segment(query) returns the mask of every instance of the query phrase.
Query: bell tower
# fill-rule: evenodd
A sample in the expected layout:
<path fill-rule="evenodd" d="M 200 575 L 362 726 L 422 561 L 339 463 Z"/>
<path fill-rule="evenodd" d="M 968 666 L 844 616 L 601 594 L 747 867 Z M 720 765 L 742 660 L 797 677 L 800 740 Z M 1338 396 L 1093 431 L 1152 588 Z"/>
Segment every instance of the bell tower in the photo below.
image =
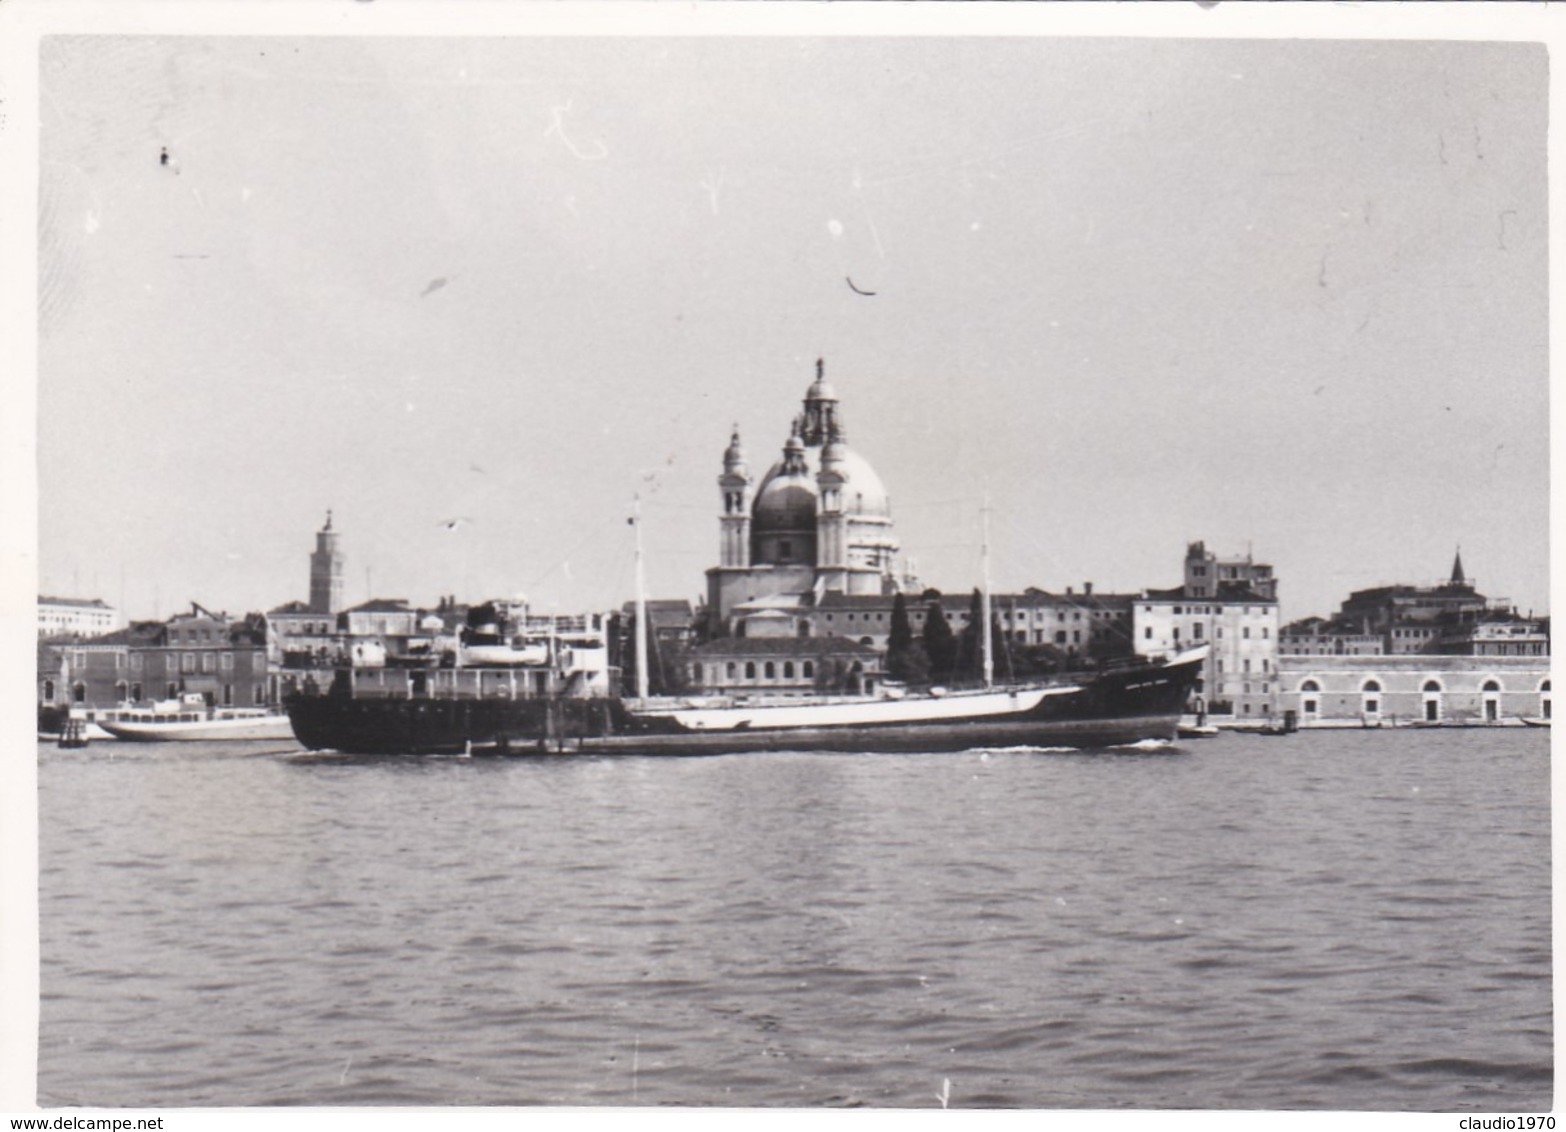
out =
<path fill-rule="evenodd" d="M 339 547 L 339 534 L 332 529 L 332 517 L 329 509 L 324 527 L 316 534 L 316 548 L 310 559 L 310 611 L 316 613 L 335 613 L 343 606 L 343 556 Z"/>
<path fill-rule="evenodd" d="M 751 565 L 751 486 L 753 481 L 749 475 L 736 424 L 724 456 L 724 469 L 718 480 L 722 497 L 723 505 L 720 521 L 720 567 L 745 568 Z"/>
<path fill-rule="evenodd" d="M 816 477 L 820 502 L 817 521 L 817 569 L 818 587 L 824 592 L 848 592 L 847 569 L 849 565 L 848 542 L 848 522 L 844 502 L 846 479 L 844 472 L 846 450 L 839 430 L 834 422 L 822 451 L 820 469 Z"/>

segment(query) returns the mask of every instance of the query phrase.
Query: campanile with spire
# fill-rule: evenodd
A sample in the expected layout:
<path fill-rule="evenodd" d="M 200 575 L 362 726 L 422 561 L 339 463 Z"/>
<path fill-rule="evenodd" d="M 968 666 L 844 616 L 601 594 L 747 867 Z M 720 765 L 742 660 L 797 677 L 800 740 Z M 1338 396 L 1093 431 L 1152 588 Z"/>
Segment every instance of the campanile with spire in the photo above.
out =
<path fill-rule="evenodd" d="M 310 559 L 310 591 L 309 610 L 313 613 L 334 613 L 343 607 L 343 557 L 339 544 L 339 534 L 333 530 L 330 509 L 323 527 L 316 535 L 316 548 Z"/>

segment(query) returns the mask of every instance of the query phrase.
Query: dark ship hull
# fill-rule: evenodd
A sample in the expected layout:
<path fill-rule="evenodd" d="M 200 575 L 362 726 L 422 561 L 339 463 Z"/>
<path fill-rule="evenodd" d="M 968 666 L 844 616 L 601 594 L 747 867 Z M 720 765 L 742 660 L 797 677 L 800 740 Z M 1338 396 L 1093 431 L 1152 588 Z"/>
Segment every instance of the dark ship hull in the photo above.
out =
<path fill-rule="evenodd" d="M 657 707 L 608 698 L 355 698 L 340 688 L 323 695 L 299 694 L 289 699 L 288 711 L 296 738 L 307 749 L 359 754 L 522 754 L 545 753 L 695 755 L 785 750 L 847 752 L 943 752 L 978 748 L 1041 747 L 1099 748 L 1175 738 L 1180 716 L 1201 671 L 1202 654 L 1186 654 L 1169 663 L 1148 663 L 1096 673 L 1071 683 L 891 700 L 837 700 L 709 707 L 698 704 Z"/>

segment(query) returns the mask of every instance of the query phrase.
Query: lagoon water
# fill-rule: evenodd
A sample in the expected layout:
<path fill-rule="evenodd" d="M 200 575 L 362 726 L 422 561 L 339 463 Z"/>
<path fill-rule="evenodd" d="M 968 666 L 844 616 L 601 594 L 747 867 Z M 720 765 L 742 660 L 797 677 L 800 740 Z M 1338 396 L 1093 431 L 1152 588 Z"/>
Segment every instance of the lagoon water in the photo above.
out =
<path fill-rule="evenodd" d="M 681 759 L 341 759 L 253 744 L 39 746 L 42 988 L 39 1101 L 46 1106 L 448 1105 L 939 1106 L 1074 1108 L 1260 1108 L 1537 1111 L 1552 1105 L 1549 734 L 1524 729 L 1307 733 L 1283 739 L 1227 735 L 1154 752 L 999 752 L 917 756 L 787 754 Z"/>

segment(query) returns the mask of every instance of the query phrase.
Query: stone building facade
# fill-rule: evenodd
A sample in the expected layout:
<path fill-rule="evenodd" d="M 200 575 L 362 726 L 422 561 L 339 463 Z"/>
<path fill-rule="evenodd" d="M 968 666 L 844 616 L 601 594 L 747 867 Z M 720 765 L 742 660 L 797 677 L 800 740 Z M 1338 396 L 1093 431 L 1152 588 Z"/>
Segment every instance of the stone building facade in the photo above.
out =
<path fill-rule="evenodd" d="M 1295 711 L 1301 725 L 1390 725 L 1406 723 L 1514 723 L 1523 718 L 1551 718 L 1551 675 L 1548 661 L 1537 658 L 1415 655 L 1347 656 L 1284 656 L 1279 658 L 1280 711 Z"/>
<path fill-rule="evenodd" d="M 1208 645 L 1209 651 L 1192 709 L 1233 715 L 1237 719 L 1270 717 L 1278 711 L 1280 692 L 1278 669 L 1279 621 L 1276 578 L 1270 565 L 1255 562 L 1252 557 L 1219 558 L 1198 541 L 1187 546 L 1184 584 L 1178 589 L 1145 591 L 1132 602 L 1131 637 L 1137 654 L 1147 656 L 1166 656 L 1197 646 Z"/>
<path fill-rule="evenodd" d="M 91 709 L 113 708 L 122 704 L 142 705 L 188 693 L 202 694 L 212 705 L 257 707 L 272 702 L 265 626 L 258 618 L 235 620 L 193 604 L 191 611 L 163 622 L 142 622 L 90 640 L 53 645 L 39 663 L 39 704 L 69 704 Z"/>
<path fill-rule="evenodd" d="M 113 631 L 124 626 L 120 612 L 100 599 L 74 599 L 40 595 L 37 600 L 38 637 L 42 638 L 59 637 L 95 637 Z"/>

